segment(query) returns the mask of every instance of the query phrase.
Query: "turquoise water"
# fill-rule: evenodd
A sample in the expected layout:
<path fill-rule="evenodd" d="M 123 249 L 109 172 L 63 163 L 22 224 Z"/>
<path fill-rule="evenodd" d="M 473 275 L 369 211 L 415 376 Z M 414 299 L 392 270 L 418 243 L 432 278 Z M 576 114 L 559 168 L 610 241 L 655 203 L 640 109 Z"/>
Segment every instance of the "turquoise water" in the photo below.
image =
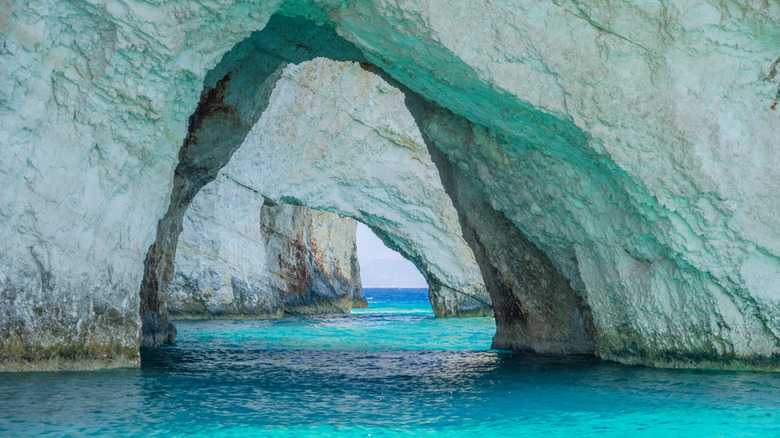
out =
<path fill-rule="evenodd" d="M 533 436 L 692 437 L 780 436 L 780 375 L 767 373 L 666 370 L 622 366 L 585 357 L 541 357 L 490 351 L 490 339 L 495 329 L 491 318 L 434 319 L 423 290 L 401 291 L 402 302 L 388 300 L 388 290 L 366 290 L 370 307 L 345 316 L 292 317 L 262 321 L 178 321 L 179 340 L 174 346 L 144 350 L 142 368 L 91 372 L 32 373 L 0 373 L 0 437 L 31 436 L 317 436 L 481 436 Z"/>

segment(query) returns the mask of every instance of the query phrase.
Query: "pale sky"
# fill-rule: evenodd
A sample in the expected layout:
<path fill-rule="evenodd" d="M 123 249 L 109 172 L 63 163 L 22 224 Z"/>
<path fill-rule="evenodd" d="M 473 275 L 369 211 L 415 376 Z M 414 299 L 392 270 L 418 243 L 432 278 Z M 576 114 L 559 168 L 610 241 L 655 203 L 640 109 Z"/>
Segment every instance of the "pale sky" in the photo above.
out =
<path fill-rule="evenodd" d="M 386 247 L 380 239 L 364 224 L 358 222 L 357 231 L 357 247 L 361 278 L 363 287 L 368 288 L 428 288 L 427 283 L 414 265 L 396 252 Z"/>

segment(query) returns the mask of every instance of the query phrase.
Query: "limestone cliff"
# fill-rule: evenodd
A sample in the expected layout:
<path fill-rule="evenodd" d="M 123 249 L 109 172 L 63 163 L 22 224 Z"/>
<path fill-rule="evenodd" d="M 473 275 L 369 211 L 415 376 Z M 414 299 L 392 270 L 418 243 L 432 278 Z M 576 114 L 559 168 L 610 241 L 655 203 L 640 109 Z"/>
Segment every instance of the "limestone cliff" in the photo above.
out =
<path fill-rule="evenodd" d="M 288 67 L 318 57 L 357 62 L 401 88 L 434 165 L 404 163 L 430 190 L 420 193 L 400 179 L 356 180 L 366 199 L 396 199 L 424 232 L 397 225 L 394 211 L 366 212 L 338 191 L 319 203 L 367 221 L 389 243 L 451 285 L 459 276 L 435 266 L 437 244 L 420 256 L 409 244 L 438 235 L 469 249 L 499 312 L 497 345 L 536 351 L 592 351 L 604 359 L 663 366 L 780 368 L 780 171 L 778 103 L 780 96 L 780 3 L 748 0 L 635 1 L 521 0 L 498 2 L 284 0 L 143 2 L 48 0 L 12 3 L 0 11 L 0 221 L 0 368 L 137 365 L 142 318 L 152 341 L 169 338 L 163 297 L 138 293 L 147 259 L 145 291 L 165 289 L 172 279 L 176 237 L 189 202 L 225 165 L 241 164 L 232 156 L 268 109 L 274 91 L 281 105 L 286 93 L 275 85 Z M 306 150 L 313 171 L 290 175 L 267 191 L 277 200 L 317 186 L 331 170 L 363 164 L 365 157 L 335 143 Z M 296 144 L 314 126 L 337 131 L 333 117 L 291 104 L 273 116 L 288 128 L 271 137 Z M 367 134 L 389 132 L 388 94 L 369 87 L 362 95 L 361 120 L 376 118 Z M 440 193 L 451 197 L 447 223 L 414 201 Z M 392 156 L 405 137 L 373 144 L 371 154 Z M 348 115 L 359 98 L 331 93 Z M 279 164 L 296 161 L 279 145 Z M 316 74 L 300 83 L 326 84 Z"/>
<path fill-rule="evenodd" d="M 266 206 L 261 195 L 223 176 L 219 177 L 198 193 L 184 217 L 183 229 L 176 252 L 175 273 L 171 287 L 169 308 L 172 318 L 252 318 L 279 317 L 283 313 L 344 313 L 355 307 L 365 307 L 367 303 L 362 293 L 355 236 L 356 222 L 348 218 L 340 218 L 334 214 L 291 205 Z"/>

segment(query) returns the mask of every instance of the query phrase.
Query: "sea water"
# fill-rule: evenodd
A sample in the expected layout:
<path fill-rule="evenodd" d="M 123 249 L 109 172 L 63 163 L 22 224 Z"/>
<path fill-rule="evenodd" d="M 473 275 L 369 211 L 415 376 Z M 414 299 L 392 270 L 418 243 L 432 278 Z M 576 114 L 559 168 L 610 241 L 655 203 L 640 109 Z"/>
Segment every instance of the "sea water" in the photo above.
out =
<path fill-rule="evenodd" d="M 365 290 L 370 305 L 349 315 L 290 316 L 277 320 L 211 321 L 178 321 L 179 339 L 175 345 L 142 351 L 142 368 L 83 372 L 0 373 L 0 437 L 31 436 L 62 436 L 333 437 L 364 436 L 563 437 L 578 436 L 639 437 L 780 436 L 780 374 L 771 373 L 670 370 L 623 366 L 586 357 L 536 356 L 489 350 L 495 326 L 491 318 L 434 319 L 424 290 Z"/>

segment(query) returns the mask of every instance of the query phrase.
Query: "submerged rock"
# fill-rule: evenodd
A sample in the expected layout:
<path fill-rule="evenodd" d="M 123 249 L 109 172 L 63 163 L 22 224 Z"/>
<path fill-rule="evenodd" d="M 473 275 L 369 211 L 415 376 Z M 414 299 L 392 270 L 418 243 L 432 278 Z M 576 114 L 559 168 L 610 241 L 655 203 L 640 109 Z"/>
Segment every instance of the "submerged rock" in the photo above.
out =
<path fill-rule="evenodd" d="M 355 235 L 357 222 L 348 218 L 341 218 L 334 214 L 291 205 L 266 206 L 262 196 L 224 176 L 219 177 L 200 191 L 186 213 L 176 252 L 175 272 L 170 291 L 169 315 L 174 318 L 257 318 L 278 317 L 285 313 L 348 313 L 350 308 L 363 307 L 367 304 L 362 292 Z"/>

